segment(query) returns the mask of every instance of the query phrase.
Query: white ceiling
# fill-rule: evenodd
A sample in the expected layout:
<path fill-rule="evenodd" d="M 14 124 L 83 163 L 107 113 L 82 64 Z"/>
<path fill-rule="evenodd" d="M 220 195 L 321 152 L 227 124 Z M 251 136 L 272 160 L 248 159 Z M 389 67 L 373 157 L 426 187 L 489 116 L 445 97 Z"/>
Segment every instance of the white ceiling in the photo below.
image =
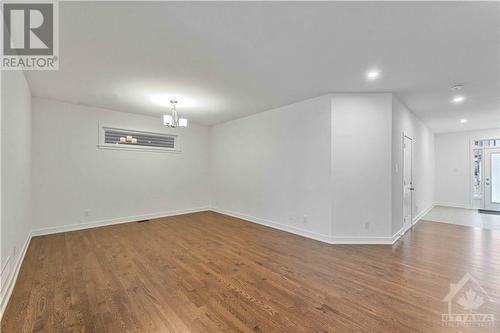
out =
<path fill-rule="evenodd" d="M 221 2 L 217 3 L 159 2 L 60 2 L 60 71 L 28 71 L 27 76 L 33 95 L 117 110 L 160 116 L 166 107 L 155 103 L 175 96 L 179 101 L 179 112 L 199 124 L 213 124 L 241 117 L 330 92 L 396 92 L 405 104 L 436 132 L 500 127 L 499 49 L 500 45 L 499 2 L 386 2 L 382 3 L 340 2 L 301 3 L 297 2 Z M 448 88 L 455 83 L 464 83 L 465 102 L 459 106 L 450 103 L 453 94 Z M 364 75 L 366 70 L 377 67 L 382 71 L 382 77 L 374 82 L 366 82 Z M 467 118 L 469 123 L 459 124 L 460 118 Z"/>

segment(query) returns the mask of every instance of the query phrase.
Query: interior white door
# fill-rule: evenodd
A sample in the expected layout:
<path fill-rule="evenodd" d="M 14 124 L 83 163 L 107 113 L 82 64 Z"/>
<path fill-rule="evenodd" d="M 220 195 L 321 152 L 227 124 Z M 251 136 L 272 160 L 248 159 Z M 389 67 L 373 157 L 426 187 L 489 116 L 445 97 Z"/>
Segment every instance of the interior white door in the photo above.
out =
<path fill-rule="evenodd" d="M 414 186 L 413 188 L 412 151 L 412 139 L 404 135 L 403 140 L 403 226 L 403 230 L 407 230 L 412 224 L 413 212 L 412 205 Z"/>
<path fill-rule="evenodd" d="M 500 211 L 500 148 L 485 148 L 484 151 L 484 176 L 484 209 L 496 211 Z"/>

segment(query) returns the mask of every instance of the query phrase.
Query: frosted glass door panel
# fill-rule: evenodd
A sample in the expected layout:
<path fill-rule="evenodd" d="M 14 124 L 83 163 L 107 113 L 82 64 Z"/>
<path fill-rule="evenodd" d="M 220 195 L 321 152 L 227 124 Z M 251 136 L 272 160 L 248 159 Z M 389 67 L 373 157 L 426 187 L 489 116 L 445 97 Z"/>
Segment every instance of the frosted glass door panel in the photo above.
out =
<path fill-rule="evenodd" d="M 500 203 L 500 153 L 492 153 L 491 156 L 491 199 L 492 203 Z"/>
<path fill-rule="evenodd" d="M 484 168 L 484 209 L 489 210 L 496 211 L 500 211 L 500 148 L 485 148 L 484 151 L 485 156 L 484 163 Z"/>

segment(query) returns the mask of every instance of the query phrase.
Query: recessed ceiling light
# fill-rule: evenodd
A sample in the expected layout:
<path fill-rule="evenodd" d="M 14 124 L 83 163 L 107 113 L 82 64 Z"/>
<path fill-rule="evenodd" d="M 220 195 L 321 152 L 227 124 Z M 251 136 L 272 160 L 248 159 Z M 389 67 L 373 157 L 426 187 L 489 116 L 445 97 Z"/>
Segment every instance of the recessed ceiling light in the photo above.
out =
<path fill-rule="evenodd" d="M 462 103 L 465 99 L 466 98 L 462 95 L 459 95 L 455 96 L 452 100 L 452 102 L 458 104 L 458 103 Z"/>
<path fill-rule="evenodd" d="M 380 70 L 374 69 L 373 70 L 369 70 L 366 74 L 366 79 L 371 81 L 375 80 L 379 78 L 381 73 Z"/>
<path fill-rule="evenodd" d="M 462 119 L 461 118 L 460 123 L 464 124 L 468 122 L 468 120 L 466 119 Z"/>

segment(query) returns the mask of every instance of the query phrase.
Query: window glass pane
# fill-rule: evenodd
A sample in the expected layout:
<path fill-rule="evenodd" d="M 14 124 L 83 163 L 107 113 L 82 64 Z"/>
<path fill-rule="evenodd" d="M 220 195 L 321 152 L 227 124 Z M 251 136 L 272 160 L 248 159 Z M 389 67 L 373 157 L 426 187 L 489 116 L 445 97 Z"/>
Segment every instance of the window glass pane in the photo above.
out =
<path fill-rule="evenodd" d="M 474 156 L 473 173 L 474 171 L 473 178 L 473 194 L 474 198 L 480 198 L 482 193 L 481 192 L 481 176 L 482 178 L 481 172 L 481 168 L 482 162 L 481 164 L 482 151 L 481 149 L 477 149 L 475 150 L 474 151 Z"/>
<path fill-rule="evenodd" d="M 133 146 L 141 146 L 161 148 L 175 149 L 175 138 L 174 136 L 158 133 L 149 133 L 136 131 L 132 131 L 123 129 L 117 129 L 105 128 L 105 143 L 108 144 L 124 145 Z"/>
<path fill-rule="evenodd" d="M 491 156 L 491 201 L 494 203 L 500 203 L 500 153 L 492 153 Z"/>

